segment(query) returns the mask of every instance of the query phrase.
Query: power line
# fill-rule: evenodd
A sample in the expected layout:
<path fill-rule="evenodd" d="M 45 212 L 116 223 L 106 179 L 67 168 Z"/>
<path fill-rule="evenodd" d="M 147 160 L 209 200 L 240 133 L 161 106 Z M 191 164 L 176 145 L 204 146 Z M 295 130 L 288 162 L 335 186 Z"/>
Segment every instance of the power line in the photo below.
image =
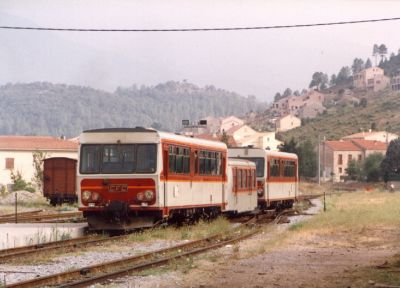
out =
<path fill-rule="evenodd" d="M 354 24 L 371 23 L 378 22 L 395 21 L 400 20 L 400 17 L 395 17 L 393 18 L 387 18 L 373 19 L 361 20 L 347 21 L 333 22 L 319 23 L 305 24 L 285 25 L 263 26 L 237 27 L 231 27 L 197 28 L 193 28 L 149 29 L 112 29 L 104 28 L 106 29 L 86 28 L 68 28 L 46 27 L 15 26 L 0 26 L 0 29 L 17 30 L 25 30 L 48 31 L 76 32 L 198 32 L 221 31 L 229 31 L 252 30 L 284 29 L 291 28 L 302 28 L 307 27 L 328 26 Z"/>

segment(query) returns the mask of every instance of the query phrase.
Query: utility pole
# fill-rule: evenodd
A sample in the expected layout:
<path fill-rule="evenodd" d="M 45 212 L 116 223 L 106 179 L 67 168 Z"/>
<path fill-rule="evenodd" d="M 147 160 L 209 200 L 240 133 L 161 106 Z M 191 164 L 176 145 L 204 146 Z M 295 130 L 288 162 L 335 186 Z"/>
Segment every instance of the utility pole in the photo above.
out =
<path fill-rule="evenodd" d="M 320 134 L 318 134 L 318 185 L 321 185 L 320 176 L 320 170 L 321 166 L 320 159 Z"/>

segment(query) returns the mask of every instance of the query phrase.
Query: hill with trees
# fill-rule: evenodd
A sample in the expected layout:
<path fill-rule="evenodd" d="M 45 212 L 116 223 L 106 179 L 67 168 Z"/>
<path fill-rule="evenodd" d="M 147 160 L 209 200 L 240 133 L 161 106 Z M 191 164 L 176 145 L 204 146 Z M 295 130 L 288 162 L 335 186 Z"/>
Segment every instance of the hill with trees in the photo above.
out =
<path fill-rule="evenodd" d="M 24 84 L 8 84 L 0 87 L 0 134 L 11 135 L 48 135 L 73 137 L 79 134 L 82 130 L 95 128 L 112 127 L 131 127 L 140 126 L 151 127 L 168 131 L 180 131 L 182 119 L 198 120 L 209 115 L 216 117 L 231 115 L 242 115 L 258 109 L 265 109 L 265 104 L 257 101 L 254 96 L 243 97 L 236 93 L 216 88 L 212 86 L 199 87 L 186 81 L 180 82 L 169 81 L 155 86 L 144 86 L 118 87 L 115 92 L 111 93 L 87 87 L 39 82 Z"/>

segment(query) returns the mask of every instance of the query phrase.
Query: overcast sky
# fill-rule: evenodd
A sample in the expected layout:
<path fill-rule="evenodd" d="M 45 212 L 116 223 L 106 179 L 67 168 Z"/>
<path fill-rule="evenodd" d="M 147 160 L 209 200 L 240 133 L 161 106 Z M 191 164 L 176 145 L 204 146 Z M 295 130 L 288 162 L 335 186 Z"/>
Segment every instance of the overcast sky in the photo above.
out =
<path fill-rule="evenodd" d="M 391 22 L 323 27 L 251 31 L 143 33 L 57 32 L 0 30 L 0 83 L 17 82 L 48 81 L 58 83 L 77 84 L 112 91 L 118 86 L 143 85 L 153 85 L 170 80 L 180 81 L 184 79 L 201 86 L 211 84 L 217 87 L 237 92 L 245 96 L 254 95 L 261 100 L 271 101 L 277 91 L 282 92 L 287 86 L 294 90 L 308 87 L 313 72 L 322 71 L 329 74 L 336 73 L 343 65 L 350 65 L 354 57 L 371 57 L 373 43 L 385 43 L 391 52 L 397 52 L 400 47 L 400 21 Z M 400 16 L 400 1 L 300 1 L 203 1 L 154 1 L 48 0 L 0 0 L 0 25 L 9 25 L 74 28 L 195 28 L 285 25 L 396 17 Z"/>

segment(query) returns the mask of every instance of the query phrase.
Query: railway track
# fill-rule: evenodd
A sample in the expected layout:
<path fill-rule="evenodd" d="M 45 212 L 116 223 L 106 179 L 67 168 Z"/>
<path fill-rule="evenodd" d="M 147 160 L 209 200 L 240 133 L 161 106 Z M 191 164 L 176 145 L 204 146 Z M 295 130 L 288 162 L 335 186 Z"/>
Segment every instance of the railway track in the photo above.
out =
<path fill-rule="evenodd" d="M 17 213 L 17 217 L 29 215 L 31 215 L 37 214 L 44 211 L 40 209 L 41 210 L 36 210 L 23 212 Z M 12 213 L 8 214 L 0 215 L 0 219 L 7 218 L 9 218 L 14 217 L 15 220 L 15 214 L 16 213 Z"/>
<path fill-rule="evenodd" d="M 237 228 L 232 230 L 229 236 L 220 234 L 182 244 L 172 247 L 121 259 L 81 268 L 51 275 L 41 277 L 17 283 L 11 284 L 5 287 L 41 287 L 46 286 L 69 287 L 85 287 L 91 284 L 102 282 L 108 279 L 116 278 L 136 272 L 166 264 L 172 261 L 194 255 L 248 238 L 259 232 L 259 229 L 251 229 L 247 231 Z"/>
<path fill-rule="evenodd" d="M 64 240 L 32 245 L 0 250 L 0 263 L 4 263 L 9 260 L 16 259 L 22 257 L 25 259 L 28 257 L 36 256 L 42 253 L 47 253 L 51 251 L 59 250 L 63 251 L 67 249 L 82 248 L 87 246 L 91 246 L 102 243 L 121 240 L 129 236 L 130 235 L 123 235 L 114 237 L 104 236 L 88 236 L 71 239 Z"/>
<path fill-rule="evenodd" d="M 279 223 L 282 218 L 289 215 L 293 215 L 293 209 L 286 209 L 273 216 L 265 213 L 263 217 L 249 217 L 242 221 L 240 225 L 234 228 L 226 235 L 220 234 L 182 244 L 168 248 L 111 261 L 67 271 L 51 275 L 44 276 L 20 282 L 7 285 L 6 287 L 41 287 L 45 286 L 70 287 L 85 287 L 92 284 L 105 282 L 107 280 L 129 275 L 148 269 L 160 266 L 201 253 L 243 240 L 252 236 L 261 231 L 262 224 L 275 223 Z M 65 247 L 69 247 L 97 243 L 94 241 L 106 241 L 115 240 L 119 237 L 126 237 L 126 235 L 104 239 L 92 239 L 91 242 L 84 240 L 80 243 L 74 243 L 70 240 L 64 243 Z M 50 246 L 43 249 L 59 249 Z M 3 259 L 0 250 L 0 262 Z M 6 255 L 11 253 L 6 253 L 4 257 L 14 257 Z"/>
<path fill-rule="evenodd" d="M 54 220 L 58 219 L 59 220 L 61 219 L 82 218 L 82 212 L 63 212 L 47 214 L 42 214 L 30 212 L 23 212 L 18 214 L 17 215 L 17 222 L 19 223 L 34 222 L 40 222 L 44 220 Z M 6 215 L 2 217 L 0 217 L 0 223 L 15 223 L 15 219 L 16 219 L 15 215 Z"/>

